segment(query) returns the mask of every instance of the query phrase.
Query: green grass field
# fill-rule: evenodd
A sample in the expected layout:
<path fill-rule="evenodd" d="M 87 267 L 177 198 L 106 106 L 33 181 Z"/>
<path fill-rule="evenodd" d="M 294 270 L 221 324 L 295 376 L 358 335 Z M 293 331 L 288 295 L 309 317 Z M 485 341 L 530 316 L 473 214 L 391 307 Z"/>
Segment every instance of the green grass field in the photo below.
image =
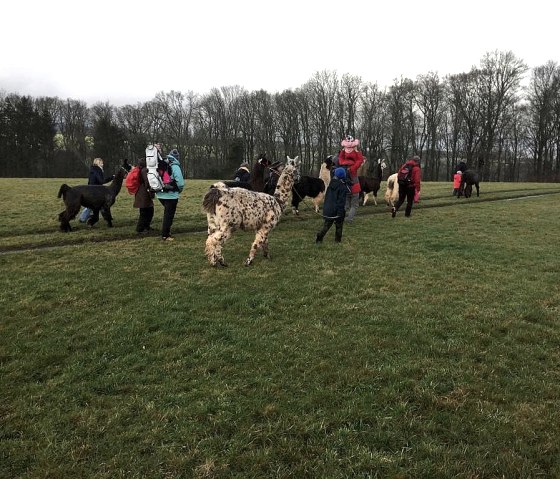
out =
<path fill-rule="evenodd" d="M 319 247 L 313 241 L 322 221 L 306 201 L 298 218 L 287 213 L 270 236 L 271 261 L 258 256 L 251 268 L 242 266 L 254 235 L 237 231 L 223 250 L 230 268 L 212 269 L 205 259 L 206 220 L 201 209 L 202 197 L 211 181 L 188 181 L 177 212 L 173 243 L 160 242 L 157 235 L 137 239 L 132 196 L 123 190 L 113 210 L 114 229 L 101 222 L 92 230 L 73 220 L 74 232 L 59 233 L 57 215 L 64 207 L 56 195 L 62 180 L 0 179 L 0 185 L 9 195 L 1 206 L 0 239 L 1 290 L 0 349 L 0 478 L 348 478 L 560 478 L 560 333 L 559 184 L 482 183 L 480 198 L 458 199 L 451 196 L 451 184 L 424 183 L 421 202 L 408 220 L 401 213 L 393 220 L 384 204 L 361 207 L 353 225 L 345 226 L 342 244 L 334 244 L 334 227 Z M 153 227 L 160 228 L 162 207 L 157 204 Z"/>

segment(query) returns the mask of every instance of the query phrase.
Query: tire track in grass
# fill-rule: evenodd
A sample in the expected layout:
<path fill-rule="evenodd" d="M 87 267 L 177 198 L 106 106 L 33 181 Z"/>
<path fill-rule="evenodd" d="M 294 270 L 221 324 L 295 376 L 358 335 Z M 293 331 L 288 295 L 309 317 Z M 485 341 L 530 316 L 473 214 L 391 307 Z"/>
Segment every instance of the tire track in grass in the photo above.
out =
<path fill-rule="evenodd" d="M 113 238 L 72 238 L 71 241 L 63 242 L 53 245 L 31 245 L 8 247 L 0 248 L 0 256 L 11 254 L 35 252 L 36 251 L 45 251 L 63 248 L 78 247 L 87 243 L 110 243 L 114 242 L 136 240 L 140 241 L 146 238 L 131 233 L 131 236 L 124 236 Z M 420 204 L 413 207 L 416 209 L 422 209 L 446 207 L 463 206 L 482 203 L 500 201 L 512 201 L 539 198 L 552 195 L 559 195 L 560 191 L 548 191 L 536 195 L 520 194 L 509 197 L 479 199 L 471 203 L 467 198 L 463 200 L 455 198 L 449 201 L 441 202 L 434 204 Z M 361 213 L 360 216 L 386 215 L 389 211 L 384 204 L 384 200 L 381 200 L 378 204 L 382 209 L 366 211 L 360 209 Z M 204 229 L 180 228 L 174 229 L 175 235 L 180 234 L 207 234 L 206 226 Z M 305 217 L 292 215 L 288 217 L 288 221 L 306 221 L 317 218 L 315 216 Z M 314 212 L 314 207 L 305 200 L 301 203 L 308 206 L 310 211 Z M 423 200 L 426 201 L 436 200 L 444 197 L 441 196 L 435 196 Z M 157 239 L 157 235 L 146 237 Z M 319 212 L 318 216 L 322 216 Z"/>

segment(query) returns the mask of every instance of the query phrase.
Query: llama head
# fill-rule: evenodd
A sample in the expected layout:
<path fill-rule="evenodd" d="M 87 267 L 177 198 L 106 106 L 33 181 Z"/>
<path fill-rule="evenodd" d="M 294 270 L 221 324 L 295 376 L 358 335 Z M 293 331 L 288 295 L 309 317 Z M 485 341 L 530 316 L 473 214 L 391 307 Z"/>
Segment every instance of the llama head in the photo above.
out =
<path fill-rule="evenodd" d="M 263 165 L 264 166 L 268 166 L 272 163 L 266 158 L 266 154 L 265 153 L 261 153 L 258 158 L 257 161 L 259 163 Z"/>
<path fill-rule="evenodd" d="M 299 156 L 294 157 L 296 158 L 290 158 L 288 155 L 287 158 L 286 164 L 284 168 L 288 168 L 289 167 L 293 168 L 293 173 L 290 169 L 290 172 L 292 175 L 295 181 L 298 181 L 300 176 L 299 171 L 299 167 L 300 163 Z"/>
<path fill-rule="evenodd" d="M 122 164 L 121 166 L 122 170 L 123 168 L 127 173 L 131 171 L 132 167 L 133 166 L 129 164 L 127 159 L 124 159 Z"/>
<path fill-rule="evenodd" d="M 287 158 L 286 166 L 291 165 L 295 167 L 299 166 L 299 156 L 294 157 L 296 158 L 290 158 L 288 155 Z"/>

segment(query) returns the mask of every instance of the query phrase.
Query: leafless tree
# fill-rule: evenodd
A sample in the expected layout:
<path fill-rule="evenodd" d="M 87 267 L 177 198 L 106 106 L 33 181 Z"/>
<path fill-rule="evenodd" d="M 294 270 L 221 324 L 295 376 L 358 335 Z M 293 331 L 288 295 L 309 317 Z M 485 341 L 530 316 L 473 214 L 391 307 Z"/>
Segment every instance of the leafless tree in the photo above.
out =
<path fill-rule="evenodd" d="M 422 155 L 425 163 L 423 174 L 426 179 L 435 180 L 439 179 L 440 156 L 442 151 L 440 138 L 443 136 L 442 127 L 443 121 L 445 114 L 445 89 L 437 74 L 431 72 L 426 75 L 422 75 L 417 78 L 415 93 L 416 93 L 416 104 L 422 115 L 423 126 L 422 130 L 425 134 L 426 146 L 419 151 L 424 150 L 426 154 Z"/>
<path fill-rule="evenodd" d="M 560 68 L 556 62 L 549 62 L 544 65 L 534 68 L 532 74 L 528 92 L 528 120 L 530 125 L 533 166 L 533 179 L 542 179 L 554 171 L 558 179 L 560 150 Z"/>

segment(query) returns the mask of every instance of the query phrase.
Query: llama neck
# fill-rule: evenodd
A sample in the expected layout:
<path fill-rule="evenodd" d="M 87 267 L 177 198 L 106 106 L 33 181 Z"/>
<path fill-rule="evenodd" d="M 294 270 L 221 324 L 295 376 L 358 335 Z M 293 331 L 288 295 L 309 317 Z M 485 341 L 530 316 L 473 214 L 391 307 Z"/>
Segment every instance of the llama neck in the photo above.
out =
<path fill-rule="evenodd" d="M 115 176 L 110 186 L 110 187 L 113 191 L 115 196 L 117 196 L 121 189 L 124 177 L 124 175 L 120 170 Z"/>
<path fill-rule="evenodd" d="M 330 179 L 330 170 L 323 164 L 321 167 L 319 175 L 319 176 L 326 184 Z"/>
<path fill-rule="evenodd" d="M 292 166 L 285 167 L 280 176 L 274 193 L 274 196 L 282 208 L 284 207 L 288 200 L 291 193 L 294 182 L 294 167 Z"/>

